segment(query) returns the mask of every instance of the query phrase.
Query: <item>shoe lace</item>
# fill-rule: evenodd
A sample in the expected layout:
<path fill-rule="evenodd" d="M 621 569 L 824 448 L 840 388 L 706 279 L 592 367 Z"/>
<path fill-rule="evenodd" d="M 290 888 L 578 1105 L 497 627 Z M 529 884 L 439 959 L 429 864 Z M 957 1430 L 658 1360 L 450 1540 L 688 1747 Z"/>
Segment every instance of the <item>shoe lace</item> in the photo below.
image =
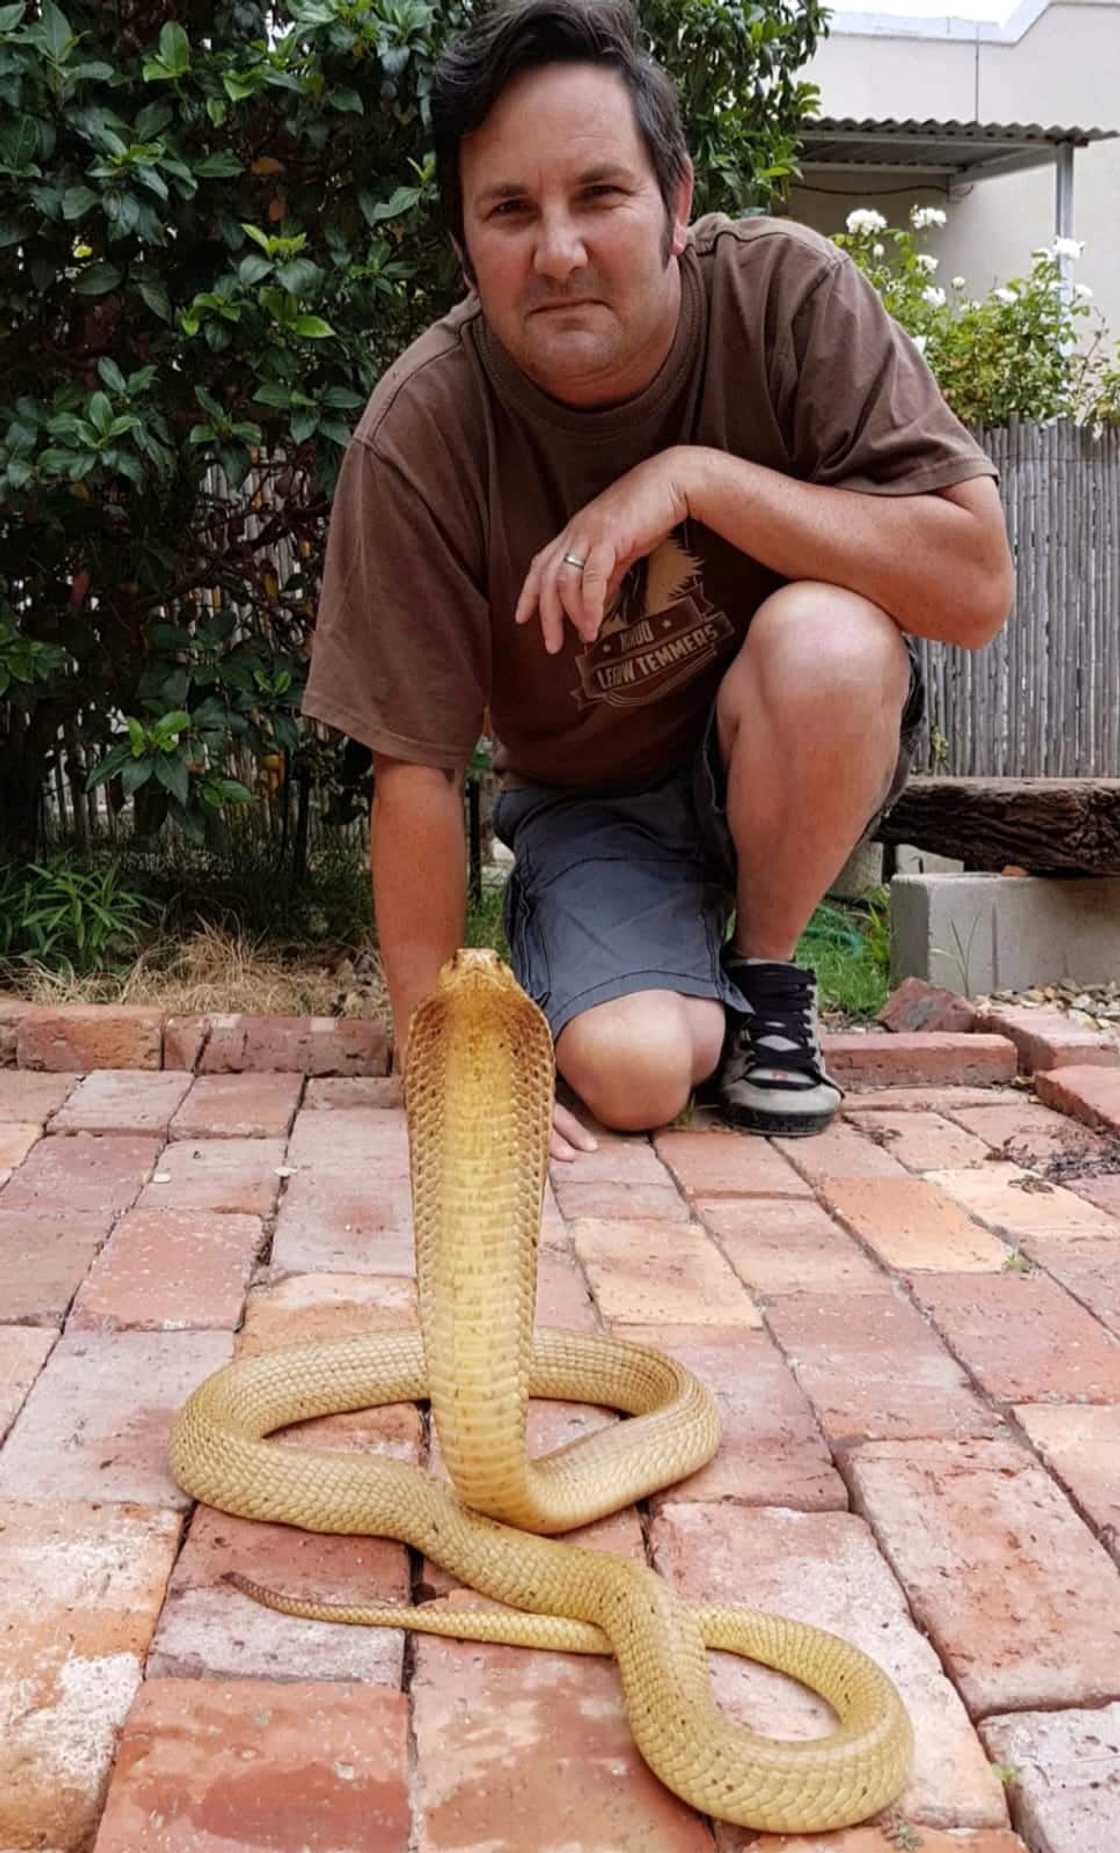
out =
<path fill-rule="evenodd" d="M 814 973 L 804 968 L 778 963 L 740 967 L 735 975 L 752 1013 L 742 1020 L 740 1034 L 749 1041 L 752 1068 L 773 1068 L 809 1076 L 816 1082 L 823 1080 L 814 1019 L 815 985 Z"/>

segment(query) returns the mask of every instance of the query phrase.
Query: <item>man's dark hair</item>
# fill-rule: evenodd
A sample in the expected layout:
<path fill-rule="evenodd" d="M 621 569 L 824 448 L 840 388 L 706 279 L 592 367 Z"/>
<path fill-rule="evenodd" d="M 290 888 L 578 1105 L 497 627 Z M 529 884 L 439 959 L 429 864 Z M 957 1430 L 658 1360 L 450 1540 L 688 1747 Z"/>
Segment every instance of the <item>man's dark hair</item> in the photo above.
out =
<path fill-rule="evenodd" d="M 431 110 L 437 178 L 446 223 L 462 249 L 465 243 L 459 155 L 462 138 L 480 127 L 505 87 L 522 72 L 559 62 L 596 64 L 617 72 L 630 93 L 637 129 L 647 151 L 666 210 L 671 215 L 674 190 L 689 166 L 676 89 L 668 74 L 640 47 L 637 16 L 629 0 L 499 0 L 442 52 L 432 75 Z"/>

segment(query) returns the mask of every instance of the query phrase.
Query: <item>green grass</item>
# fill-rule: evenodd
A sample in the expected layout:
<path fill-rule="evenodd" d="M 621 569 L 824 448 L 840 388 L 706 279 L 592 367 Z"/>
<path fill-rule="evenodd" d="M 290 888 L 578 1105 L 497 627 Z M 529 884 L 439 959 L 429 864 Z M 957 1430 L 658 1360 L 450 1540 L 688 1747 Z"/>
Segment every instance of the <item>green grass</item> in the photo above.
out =
<path fill-rule="evenodd" d="M 821 1008 L 856 1019 L 874 1018 L 889 995 L 889 964 L 890 960 L 888 890 L 882 887 L 870 896 L 866 903 L 839 904 L 825 901 L 818 906 L 797 950 L 797 962 L 816 969 Z"/>

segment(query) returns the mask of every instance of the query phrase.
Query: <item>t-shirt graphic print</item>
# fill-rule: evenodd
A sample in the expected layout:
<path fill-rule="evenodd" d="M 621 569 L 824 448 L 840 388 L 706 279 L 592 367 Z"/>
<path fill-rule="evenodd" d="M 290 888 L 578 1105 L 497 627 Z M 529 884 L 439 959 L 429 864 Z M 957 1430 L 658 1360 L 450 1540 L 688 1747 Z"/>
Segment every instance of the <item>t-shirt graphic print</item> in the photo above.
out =
<path fill-rule="evenodd" d="M 727 615 L 704 597 L 701 559 L 688 548 L 687 522 L 628 570 L 604 619 L 597 640 L 574 658 L 579 680 L 570 693 L 581 713 L 597 704 L 622 709 L 646 706 L 703 674 L 726 647 L 734 629 Z"/>

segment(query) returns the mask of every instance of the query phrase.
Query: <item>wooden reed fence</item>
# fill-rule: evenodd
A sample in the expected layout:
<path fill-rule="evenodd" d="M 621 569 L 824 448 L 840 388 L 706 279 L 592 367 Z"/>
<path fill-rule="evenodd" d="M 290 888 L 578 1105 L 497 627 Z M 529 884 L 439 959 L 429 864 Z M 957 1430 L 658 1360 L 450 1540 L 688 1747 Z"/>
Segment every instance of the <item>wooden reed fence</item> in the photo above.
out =
<path fill-rule="evenodd" d="M 1111 426 L 1099 436 L 1065 422 L 1049 426 L 1019 424 L 975 434 L 1000 471 L 1000 490 L 1016 564 L 1017 591 L 1014 615 L 999 636 L 982 651 L 972 652 L 923 642 L 928 691 L 929 734 L 923 769 L 949 775 L 991 777 L 1120 777 L 1120 429 Z"/>

